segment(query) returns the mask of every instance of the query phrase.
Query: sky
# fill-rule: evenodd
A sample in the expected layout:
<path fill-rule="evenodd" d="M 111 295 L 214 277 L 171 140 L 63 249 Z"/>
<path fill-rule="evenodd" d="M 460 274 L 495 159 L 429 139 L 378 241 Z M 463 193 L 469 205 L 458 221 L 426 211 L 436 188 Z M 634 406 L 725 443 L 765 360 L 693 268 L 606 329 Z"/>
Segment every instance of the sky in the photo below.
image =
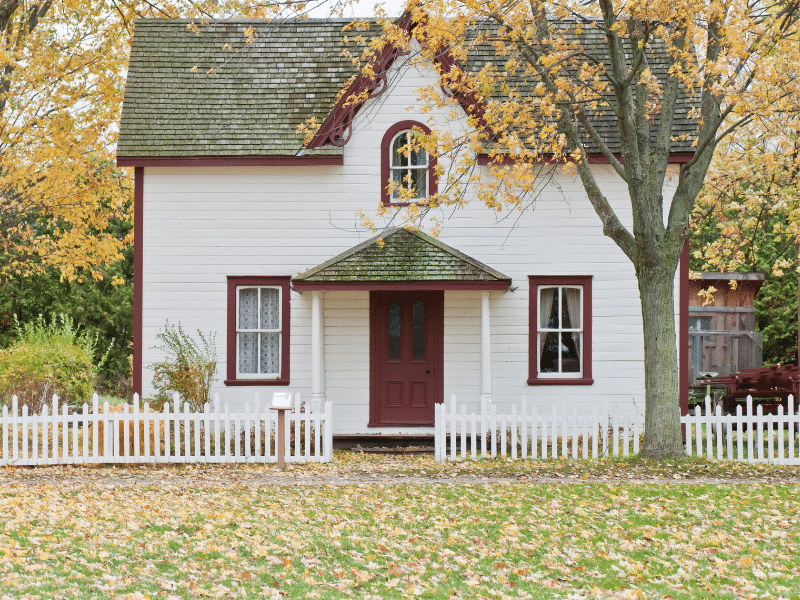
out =
<path fill-rule="evenodd" d="M 370 17 L 374 16 L 375 12 L 374 8 L 378 0 L 355 0 L 344 12 L 344 18 Z M 389 16 L 399 16 L 405 5 L 405 0 L 385 0 L 381 3 Z M 309 16 L 315 18 L 324 18 L 329 15 L 330 7 L 330 3 L 324 2 L 318 7 L 307 12 Z"/>

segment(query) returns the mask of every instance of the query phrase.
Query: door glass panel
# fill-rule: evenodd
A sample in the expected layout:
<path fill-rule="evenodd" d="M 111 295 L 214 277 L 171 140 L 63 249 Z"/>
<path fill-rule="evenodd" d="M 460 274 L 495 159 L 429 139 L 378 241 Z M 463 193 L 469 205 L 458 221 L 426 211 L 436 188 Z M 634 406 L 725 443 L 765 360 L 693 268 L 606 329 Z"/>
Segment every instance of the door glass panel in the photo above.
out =
<path fill-rule="evenodd" d="M 424 302 L 420 300 L 414 302 L 413 307 L 413 356 L 414 360 L 425 360 L 424 312 Z"/>
<path fill-rule="evenodd" d="M 400 360 L 400 333 L 401 329 L 400 318 L 400 304 L 397 302 L 391 302 L 389 308 L 389 360 Z"/>

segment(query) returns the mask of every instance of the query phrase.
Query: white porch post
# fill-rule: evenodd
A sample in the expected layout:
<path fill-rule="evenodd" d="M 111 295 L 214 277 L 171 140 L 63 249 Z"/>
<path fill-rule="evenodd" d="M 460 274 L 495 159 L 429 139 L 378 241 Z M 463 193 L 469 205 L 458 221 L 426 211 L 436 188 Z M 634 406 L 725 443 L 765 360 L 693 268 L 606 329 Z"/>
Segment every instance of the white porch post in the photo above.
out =
<path fill-rule="evenodd" d="M 481 316 L 481 394 L 491 401 L 491 379 L 492 375 L 491 362 L 490 318 L 490 306 L 489 301 L 490 295 L 489 291 L 482 291 Z"/>
<path fill-rule="evenodd" d="M 317 291 L 312 291 L 311 330 L 311 396 L 312 400 L 317 399 L 324 402 L 324 394 L 322 382 L 323 348 L 322 346 L 323 334 L 322 330 L 323 326 L 322 303 L 321 292 Z"/>

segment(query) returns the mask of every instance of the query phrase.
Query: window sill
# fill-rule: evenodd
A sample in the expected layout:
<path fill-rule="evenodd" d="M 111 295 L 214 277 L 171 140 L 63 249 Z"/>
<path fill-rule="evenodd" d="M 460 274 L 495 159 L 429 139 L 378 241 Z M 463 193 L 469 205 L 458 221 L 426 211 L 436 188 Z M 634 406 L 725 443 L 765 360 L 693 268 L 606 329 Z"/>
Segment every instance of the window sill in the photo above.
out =
<path fill-rule="evenodd" d="M 384 202 L 383 206 L 387 207 L 396 208 L 408 207 L 414 205 L 421 207 L 426 207 L 430 206 L 426 196 L 418 201 L 406 202 Z"/>
<path fill-rule="evenodd" d="M 527 384 L 532 386 L 555 385 L 592 385 L 594 381 L 592 378 L 537 378 L 533 379 L 528 379 Z"/>
<path fill-rule="evenodd" d="M 225 386 L 285 386 L 290 384 L 290 379 L 272 379 L 268 380 L 250 379 L 235 379 L 233 380 L 226 380 L 223 382 Z"/>

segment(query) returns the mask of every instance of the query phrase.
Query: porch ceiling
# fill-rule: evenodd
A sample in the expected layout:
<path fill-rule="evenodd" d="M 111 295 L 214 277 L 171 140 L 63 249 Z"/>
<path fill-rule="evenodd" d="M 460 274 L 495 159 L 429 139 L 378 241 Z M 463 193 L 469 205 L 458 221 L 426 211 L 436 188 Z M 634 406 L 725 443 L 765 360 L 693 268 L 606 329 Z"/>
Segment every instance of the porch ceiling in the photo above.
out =
<path fill-rule="evenodd" d="M 399 227 L 388 229 L 377 236 L 350 249 L 293 278 L 293 287 L 299 291 L 310 290 L 353 289 L 452 289 L 507 290 L 511 282 L 511 278 L 422 232 L 411 232 Z"/>

